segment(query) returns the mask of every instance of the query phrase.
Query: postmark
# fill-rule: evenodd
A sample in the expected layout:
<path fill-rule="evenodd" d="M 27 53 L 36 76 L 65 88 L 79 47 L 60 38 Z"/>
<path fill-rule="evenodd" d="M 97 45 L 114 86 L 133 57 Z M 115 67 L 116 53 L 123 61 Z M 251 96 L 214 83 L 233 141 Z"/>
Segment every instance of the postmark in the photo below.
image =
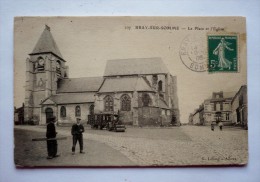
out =
<path fill-rule="evenodd" d="M 207 51 L 206 44 L 206 38 L 200 35 L 187 35 L 183 40 L 181 44 L 179 52 L 180 58 L 184 65 L 189 69 L 196 72 L 205 72 L 207 69 L 207 58 L 206 49 Z"/>
<path fill-rule="evenodd" d="M 238 64 L 238 35 L 207 35 L 208 47 L 208 72 L 238 72 L 239 65 Z"/>

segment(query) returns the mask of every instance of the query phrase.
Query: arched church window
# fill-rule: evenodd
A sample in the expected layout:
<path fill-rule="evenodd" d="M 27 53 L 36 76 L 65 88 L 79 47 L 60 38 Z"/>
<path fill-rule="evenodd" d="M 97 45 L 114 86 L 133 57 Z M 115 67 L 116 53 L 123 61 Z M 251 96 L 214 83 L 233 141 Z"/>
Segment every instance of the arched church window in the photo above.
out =
<path fill-rule="evenodd" d="M 142 95 L 143 106 L 149 106 L 150 100 L 151 100 L 149 95 L 146 93 Z"/>
<path fill-rule="evenodd" d="M 94 115 L 94 105 L 92 104 L 89 108 L 89 113 L 90 115 Z"/>
<path fill-rule="evenodd" d="M 161 79 L 158 83 L 158 91 L 161 92 L 162 90 L 162 83 Z"/>
<path fill-rule="evenodd" d="M 124 111 L 130 111 L 131 109 L 131 97 L 130 99 L 129 95 L 125 94 L 121 97 L 121 110 Z"/>
<path fill-rule="evenodd" d="M 106 96 L 104 99 L 105 107 L 104 105 L 105 111 L 113 111 L 114 110 L 113 105 L 114 105 L 113 100 L 114 99 L 110 96 Z"/>
<path fill-rule="evenodd" d="M 60 111 L 60 117 L 66 117 L 66 107 L 65 106 L 61 106 Z"/>
<path fill-rule="evenodd" d="M 37 60 L 36 64 L 35 62 L 35 67 L 37 71 L 44 71 L 45 67 L 45 60 L 41 57 L 40 56 Z"/>
<path fill-rule="evenodd" d="M 60 60 L 57 60 L 56 65 L 56 72 L 58 76 L 61 76 L 61 64 Z"/>
<path fill-rule="evenodd" d="M 75 111 L 75 115 L 76 117 L 80 117 L 81 115 L 81 110 L 80 106 L 76 106 Z"/>

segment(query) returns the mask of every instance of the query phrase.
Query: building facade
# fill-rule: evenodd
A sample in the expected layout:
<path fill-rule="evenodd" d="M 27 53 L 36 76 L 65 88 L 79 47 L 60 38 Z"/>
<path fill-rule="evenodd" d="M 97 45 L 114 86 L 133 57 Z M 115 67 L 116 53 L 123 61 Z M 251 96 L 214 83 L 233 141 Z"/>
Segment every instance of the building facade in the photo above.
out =
<path fill-rule="evenodd" d="M 232 124 L 232 120 L 231 113 L 232 113 L 231 108 L 231 103 L 233 98 L 235 94 L 235 92 L 226 92 L 220 91 L 222 92 L 213 92 L 212 96 L 210 99 L 206 99 L 204 102 L 204 119 L 205 125 L 210 125 L 213 121 L 217 122 L 221 120 L 222 121 L 224 125 L 228 125 Z"/>
<path fill-rule="evenodd" d="M 22 107 L 16 108 L 14 108 L 14 123 L 15 125 L 19 125 L 24 124 L 24 104 L 23 102 Z"/>
<path fill-rule="evenodd" d="M 105 72 L 103 77 L 69 78 L 69 68 L 66 64 L 66 60 L 62 56 L 50 32 L 50 29 L 47 25 L 39 40 L 26 62 L 25 114 L 24 119 L 28 122 L 32 122 L 36 124 L 45 124 L 50 117 L 56 116 L 59 124 L 72 124 L 78 116 L 86 123 L 88 119 L 88 115 L 96 113 L 118 113 L 123 123 L 127 124 L 140 126 L 147 125 L 180 125 L 177 91 L 177 79 L 169 73 L 161 58 L 144 58 L 128 59 L 108 60 L 106 65 Z"/>
<path fill-rule="evenodd" d="M 217 123 L 221 120 L 222 121 L 224 125 L 236 125 L 241 126 L 246 129 L 247 129 L 248 125 L 248 121 L 247 100 L 247 85 L 242 85 L 238 91 L 236 92 L 213 92 L 211 98 L 205 100 L 203 104 L 197 109 L 195 109 L 195 111 L 189 115 L 189 124 L 194 125 L 209 125 L 213 122 Z"/>
<path fill-rule="evenodd" d="M 240 125 L 245 128 L 247 129 L 248 127 L 248 119 L 247 102 L 247 86 L 243 84 L 232 100 L 232 120 L 233 124 Z"/>
<path fill-rule="evenodd" d="M 201 104 L 198 109 L 195 109 L 194 112 L 189 115 L 189 124 L 192 125 L 203 125 L 205 124 L 204 119 L 204 106 L 205 105 Z"/>

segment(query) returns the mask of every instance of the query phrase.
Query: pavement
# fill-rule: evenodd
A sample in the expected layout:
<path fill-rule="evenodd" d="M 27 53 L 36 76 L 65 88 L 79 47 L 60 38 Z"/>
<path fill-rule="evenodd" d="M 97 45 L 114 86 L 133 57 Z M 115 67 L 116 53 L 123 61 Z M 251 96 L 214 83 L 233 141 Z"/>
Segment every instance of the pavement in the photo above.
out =
<path fill-rule="evenodd" d="M 72 145 L 72 138 L 68 136 L 66 140 L 58 140 L 58 153 L 60 156 L 56 158 L 50 160 L 46 159 L 47 155 L 47 146 L 46 141 L 32 141 L 32 138 L 43 138 L 46 132 L 43 132 L 38 129 L 34 131 L 23 128 L 24 129 L 15 129 L 15 148 L 14 153 L 15 159 L 15 163 L 17 167 L 40 167 L 49 166 L 64 167 L 87 166 L 91 167 L 98 166 L 119 166 L 123 164 L 126 165 L 134 165 L 134 163 L 122 154 L 116 150 L 111 147 L 100 142 L 88 139 L 84 139 L 84 148 L 85 154 L 79 154 L 79 146 L 77 143 L 75 155 L 72 155 L 71 149 Z M 68 135 L 64 134 L 63 135 L 59 135 L 59 137 L 65 137 Z"/>
<path fill-rule="evenodd" d="M 31 138 L 44 137 L 46 129 L 46 126 L 15 126 L 15 161 L 16 165 L 27 166 L 87 166 L 91 167 L 96 166 L 106 166 L 110 167 L 117 166 L 187 166 L 194 165 L 198 166 L 205 165 L 243 165 L 247 163 L 248 157 L 248 139 L 247 130 L 227 128 L 224 128 L 222 132 L 218 128 L 211 132 L 210 127 L 198 126 L 187 126 L 163 128 L 159 128 L 153 127 L 147 128 L 127 127 L 126 132 L 119 133 L 102 130 L 94 130 L 87 127 L 85 129 L 84 138 L 85 154 L 81 154 L 77 153 L 75 156 L 71 155 L 71 147 L 72 141 L 70 131 L 70 127 L 65 127 L 57 126 L 58 136 L 68 136 L 67 140 L 62 140 L 58 141 L 58 150 L 61 156 L 51 160 L 46 159 L 47 152 L 46 146 L 46 142 L 32 142 Z"/>

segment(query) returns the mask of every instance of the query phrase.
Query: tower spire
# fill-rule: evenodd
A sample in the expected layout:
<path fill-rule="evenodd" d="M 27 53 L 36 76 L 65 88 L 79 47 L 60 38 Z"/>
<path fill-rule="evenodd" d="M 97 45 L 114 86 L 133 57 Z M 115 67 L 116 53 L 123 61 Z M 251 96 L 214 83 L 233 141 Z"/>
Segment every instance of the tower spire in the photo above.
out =
<path fill-rule="evenodd" d="M 29 55 L 33 55 L 43 53 L 52 53 L 57 56 L 61 59 L 64 60 L 56 43 L 51 33 L 50 28 L 47 24 L 45 24 L 45 28 L 42 33 L 36 45 L 33 50 Z"/>

